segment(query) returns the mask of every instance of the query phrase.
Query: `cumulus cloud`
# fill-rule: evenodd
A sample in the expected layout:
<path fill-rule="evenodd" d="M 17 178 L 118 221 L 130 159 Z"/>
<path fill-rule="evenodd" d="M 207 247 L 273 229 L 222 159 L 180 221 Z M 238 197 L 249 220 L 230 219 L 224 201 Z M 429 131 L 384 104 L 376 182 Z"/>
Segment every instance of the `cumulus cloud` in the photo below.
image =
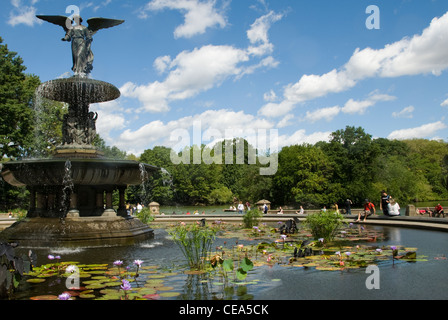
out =
<path fill-rule="evenodd" d="M 341 110 L 342 112 L 350 114 L 364 114 L 368 108 L 374 106 L 378 102 L 383 101 L 391 101 L 396 99 L 396 97 L 385 94 L 380 94 L 374 91 L 369 96 L 367 99 L 359 101 L 360 100 L 349 99 Z"/>
<path fill-rule="evenodd" d="M 389 44 L 381 49 L 366 48 L 362 50 L 357 48 L 347 63 L 338 69 L 334 69 L 322 75 L 303 75 L 298 82 L 287 85 L 284 90 L 283 101 L 276 103 L 268 103 L 259 110 L 260 114 L 267 116 L 275 115 L 281 116 L 291 111 L 297 104 L 333 93 L 338 93 L 353 88 L 361 80 L 373 77 L 398 77 L 408 75 L 427 74 L 440 75 L 448 66 L 448 56 L 444 53 L 448 52 L 448 12 L 442 16 L 433 19 L 430 24 L 421 34 Z"/>
<path fill-rule="evenodd" d="M 313 123 L 317 121 L 322 119 L 326 119 L 328 121 L 332 120 L 334 117 L 338 115 L 341 110 L 342 109 L 338 106 L 333 106 L 335 107 L 331 107 L 318 109 L 312 112 L 306 111 L 306 115 L 304 120 L 309 121 Z"/>
<path fill-rule="evenodd" d="M 279 135 L 279 149 L 285 146 L 305 144 L 314 144 L 320 141 L 330 141 L 330 137 L 331 133 L 330 131 L 324 132 L 316 132 L 309 134 L 306 133 L 306 130 L 300 129 L 289 135 Z"/>
<path fill-rule="evenodd" d="M 229 135 L 238 134 L 238 130 L 241 129 L 241 123 L 251 123 L 251 128 L 264 129 L 272 129 L 274 124 L 264 119 L 260 119 L 243 111 L 236 112 L 228 109 L 221 109 L 219 110 L 208 110 L 202 113 L 167 122 L 166 123 L 159 120 L 153 121 L 135 130 L 127 129 L 113 142 L 119 149 L 123 149 L 138 155 L 148 148 L 152 145 L 161 145 L 169 147 L 173 147 L 179 142 L 170 140 L 171 133 L 176 130 L 186 130 L 189 134 L 191 139 L 188 141 L 188 145 L 195 143 L 193 140 L 194 136 L 193 127 L 196 124 L 201 130 L 200 134 L 204 140 L 195 142 L 198 144 L 202 143 L 207 144 L 212 141 L 205 141 L 206 137 L 201 135 L 208 130 L 211 132 L 218 132 L 223 139 Z M 221 138 L 215 136 L 214 139 Z"/>
<path fill-rule="evenodd" d="M 151 112 L 165 112 L 170 110 L 169 104 L 173 101 L 191 98 L 202 92 L 218 86 L 224 81 L 230 78 L 237 80 L 246 75 L 254 73 L 258 69 L 275 68 L 279 63 L 271 56 L 265 56 L 271 51 L 266 51 L 265 47 L 269 42 L 267 33 L 272 23 L 281 19 L 281 15 L 270 12 L 252 25 L 248 33 L 249 40 L 252 44 L 263 48 L 256 51 L 252 45 L 247 48 L 239 48 L 227 45 L 206 45 L 191 51 L 186 50 L 181 52 L 174 58 L 166 55 L 155 58 L 154 67 L 160 74 L 167 73 L 166 78 L 162 81 L 156 81 L 142 86 L 131 82 L 126 83 L 121 89 L 123 97 L 137 98 L 142 104 L 141 110 Z M 170 3 L 172 2 L 159 0 L 150 2 L 154 4 Z"/>
<path fill-rule="evenodd" d="M 175 38 L 182 38 L 180 37 L 190 38 L 198 34 L 203 34 L 208 28 L 217 26 L 224 28 L 227 24 L 224 14 L 220 9 L 216 8 L 216 1 L 212 0 L 201 1 L 199 0 L 152 0 L 144 6 L 144 11 L 157 11 L 166 9 L 179 10 L 184 14 L 184 23 L 176 28 L 174 32 Z M 140 16 L 145 18 L 145 13 Z"/>
<path fill-rule="evenodd" d="M 269 42 L 268 32 L 272 24 L 282 19 L 283 15 L 275 12 L 271 11 L 267 14 L 262 16 L 255 21 L 247 32 L 247 36 L 251 44 L 248 50 L 250 54 L 259 55 L 263 55 L 272 53 L 273 49 L 273 45 Z"/>
<path fill-rule="evenodd" d="M 200 48 L 197 48 L 192 51 L 184 51 L 179 54 L 172 61 L 170 57 L 165 56 L 156 60 L 156 64 L 159 71 L 169 71 L 169 73 L 163 82 L 156 81 L 147 85 L 137 85 L 130 82 L 127 83 L 121 88 L 122 96 L 137 98 L 143 105 L 142 109 L 151 112 L 164 112 L 169 110 L 169 102 L 177 100 L 181 100 L 193 97 L 199 93 L 220 85 L 228 77 L 240 75 L 244 69 L 239 65 L 249 59 L 247 53 L 243 50 L 229 46 L 221 46 L 207 45 Z"/>
<path fill-rule="evenodd" d="M 385 94 L 382 94 L 377 91 L 373 91 L 373 92 L 369 94 L 368 98 L 364 100 L 359 100 L 349 99 L 343 107 L 337 106 L 322 108 L 317 109 L 313 111 L 307 111 L 305 117 L 301 120 L 308 121 L 312 123 L 323 119 L 327 121 L 330 121 L 336 117 L 339 113 L 354 114 L 364 114 L 368 108 L 374 106 L 377 102 L 382 101 L 391 101 L 396 99 L 396 97 Z"/>
<path fill-rule="evenodd" d="M 426 138 L 434 136 L 437 131 L 447 128 L 447 127 L 441 120 L 436 122 L 422 125 L 418 127 L 414 128 L 403 129 L 394 131 L 389 134 L 388 139 L 393 140 L 415 139 L 420 138 Z"/>
<path fill-rule="evenodd" d="M 36 18 L 36 13 L 37 9 L 34 5 L 39 1 L 36 0 L 27 1 L 27 5 L 21 0 L 11 0 L 11 3 L 14 9 L 10 13 L 7 23 L 12 26 L 15 26 L 20 24 L 24 24 L 28 26 L 33 26 L 36 24 L 40 24 L 43 22 Z"/>

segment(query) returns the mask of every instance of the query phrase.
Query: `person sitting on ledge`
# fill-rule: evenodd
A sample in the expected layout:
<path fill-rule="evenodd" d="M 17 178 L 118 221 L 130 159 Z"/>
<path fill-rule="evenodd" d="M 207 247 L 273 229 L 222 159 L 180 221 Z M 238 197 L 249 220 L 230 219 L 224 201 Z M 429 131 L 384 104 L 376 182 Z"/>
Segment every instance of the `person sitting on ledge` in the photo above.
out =
<path fill-rule="evenodd" d="M 444 219 L 445 215 L 444 214 L 443 208 L 440 204 L 440 202 L 435 208 L 433 214 L 433 216 L 441 217 L 439 216 L 442 215 Z"/>
<path fill-rule="evenodd" d="M 388 212 L 390 216 L 399 216 L 400 214 L 400 207 L 396 200 L 391 197 L 390 198 L 390 202 L 388 204 Z"/>
<path fill-rule="evenodd" d="M 430 218 L 431 217 L 432 217 L 433 212 L 428 208 L 430 207 L 425 208 L 427 209 L 418 209 L 417 207 L 416 212 L 417 214 L 422 215 L 428 214 Z"/>
<path fill-rule="evenodd" d="M 376 212 L 374 204 L 372 203 L 367 199 L 365 199 L 364 208 L 364 212 L 363 210 L 364 216 L 364 220 L 362 221 L 366 221 L 367 217 L 371 215 L 371 214 L 375 214 Z M 360 222 L 362 212 L 361 211 L 358 215 L 358 219 L 354 222 Z"/>

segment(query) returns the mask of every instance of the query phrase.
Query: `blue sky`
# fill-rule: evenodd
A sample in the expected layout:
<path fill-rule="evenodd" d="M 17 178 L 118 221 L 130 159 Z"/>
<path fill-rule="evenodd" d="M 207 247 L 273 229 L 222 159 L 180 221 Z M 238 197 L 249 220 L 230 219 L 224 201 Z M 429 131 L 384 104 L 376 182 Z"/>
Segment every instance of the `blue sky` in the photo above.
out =
<path fill-rule="evenodd" d="M 17 52 L 24 60 L 28 72 L 38 75 L 43 82 L 60 77 L 71 76 L 71 60 L 70 45 L 60 40 L 64 35 L 63 28 L 34 19 L 35 14 L 66 15 L 67 6 L 76 5 L 85 21 L 91 17 L 125 19 L 125 23 L 112 29 L 101 30 L 95 35 L 92 47 L 95 58 L 91 78 L 111 82 L 120 89 L 122 96 L 119 100 L 90 106 L 100 114 L 96 128 L 108 144 L 137 155 L 156 145 L 174 146 L 169 136 L 175 129 L 185 129 L 193 135 L 193 123 L 200 123 L 202 132 L 211 129 L 234 132 L 240 129 L 278 130 L 280 146 L 328 140 L 330 132 L 350 126 L 360 126 L 373 136 L 394 139 L 422 138 L 448 140 L 448 129 L 446 117 L 448 109 L 448 2 L 444 0 L 328 0 L 122 0 L 85 1 L 45 0 L 3 0 L 0 4 L 0 35 L 11 50 Z M 379 29 L 368 29 L 365 24 L 373 12 L 365 13 L 368 5 L 377 5 Z"/>

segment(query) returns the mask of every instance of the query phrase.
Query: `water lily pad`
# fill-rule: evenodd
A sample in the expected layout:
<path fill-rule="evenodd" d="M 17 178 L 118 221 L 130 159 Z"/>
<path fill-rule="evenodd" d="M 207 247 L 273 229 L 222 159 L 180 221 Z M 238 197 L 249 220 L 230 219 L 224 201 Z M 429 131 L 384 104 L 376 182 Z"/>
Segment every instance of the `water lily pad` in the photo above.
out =
<path fill-rule="evenodd" d="M 159 285 L 165 281 L 161 279 L 150 279 L 146 281 L 145 286 L 155 286 Z"/>
<path fill-rule="evenodd" d="M 92 299 L 97 297 L 93 294 L 81 294 L 80 293 L 79 298 L 86 299 Z"/>
<path fill-rule="evenodd" d="M 157 289 L 153 288 L 144 287 L 140 289 L 139 288 L 138 293 L 141 295 L 143 295 L 156 294 L 156 290 Z"/>
<path fill-rule="evenodd" d="M 26 282 L 31 283 L 41 283 L 46 281 L 46 279 L 40 278 L 32 278 L 34 279 L 30 279 L 26 280 Z"/>
<path fill-rule="evenodd" d="M 182 294 L 178 292 L 162 292 L 164 293 L 160 293 L 160 297 L 170 298 L 172 297 L 176 297 Z"/>
<path fill-rule="evenodd" d="M 58 300 L 58 296 L 54 295 L 39 295 L 41 296 L 36 296 L 29 298 L 32 300 Z"/>
<path fill-rule="evenodd" d="M 149 295 L 144 295 L 143 298 L 145 299 L 152 300 L 156 300 L 160 299 L 160 295 L 158 294 L 147 294 Z"/>
<path fill-rule="evenodd" d="M 96 283 L 87 285 L 86 288 L 89 289 L 101 289 L 106 287 L 108 286 L 104 283 L 103 283 L 99 282 L 101 283 Z"/>
<path fill-rule="evenodd" d="M 206 273 L 206 271 L 204 270 L 188 270 L 190 271 L 185 271 L 184 274 L 191 275 L 197 275 Z"/>
<path fill-rule="evenodd" d="M 160 286 L 162 287 L 156 287 L 155 289 L 158 291 L 169 291 L 174 289 L 174 287 L 164 286 Z"/>

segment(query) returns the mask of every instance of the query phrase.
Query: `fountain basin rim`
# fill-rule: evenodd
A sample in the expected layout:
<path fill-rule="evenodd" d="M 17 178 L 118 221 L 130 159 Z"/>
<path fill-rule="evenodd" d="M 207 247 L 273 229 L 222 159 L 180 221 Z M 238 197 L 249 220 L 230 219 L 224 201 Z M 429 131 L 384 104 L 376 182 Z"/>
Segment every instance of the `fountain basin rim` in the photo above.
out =
<path fill-rule="evenodd" d="M 3 163 L 1 175 L 5 181 L 14 186 L 52 186 L 63 185 L 62 177 L 64 177 L 65 167 L 68 159 L 70 162 L 73 182 L 76 185 L 88 185 L 92 186 L 109 185 L 137 185 L 142 183 L 141 174 L 143 167 L 147 173 L 160 170 L 158 167 L 131 160 L 91 159 L 69 159 L 58 158 L 56 159 L 45 159 L 29 160 L 11 161 Z"/>
<path fill-rule="evenodd" d="M 121 96 L 120 90 L 110 83 L 98 80 L 80 77 L 75 77 L 50 80 L 41 84 L 39 91 L 41 95 L 45 98 L 52 100 L 69 103 L 72 103 L 79 100 L 88 103 L 97 103 L 111 101 L 117 99 Z M 75 97 L 71 95 L 75 93 Z"/>

